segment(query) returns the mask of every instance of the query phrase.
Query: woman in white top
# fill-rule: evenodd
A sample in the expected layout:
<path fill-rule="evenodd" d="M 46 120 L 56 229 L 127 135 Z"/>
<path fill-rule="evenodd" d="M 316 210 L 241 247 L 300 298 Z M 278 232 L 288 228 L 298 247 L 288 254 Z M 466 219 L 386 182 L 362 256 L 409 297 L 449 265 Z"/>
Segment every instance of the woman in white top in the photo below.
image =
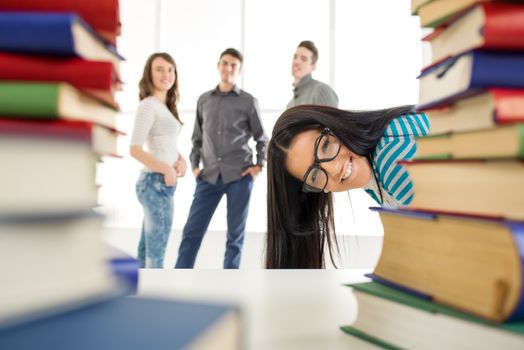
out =
<path fill-rule="evenodd" d="M 136 185 L 137 198 L 143 207 L 144 215 L 141 236 L 138 248 L 138 258 L 140 267 L 153 268 L 162 268 L 166 247 L 171 230 L 173 217 L 173 197 L 176 186 L 177 177 L 185 176 L 186 169 L 186 160 L 178 153 L 177 140 L 182 124 L 178 116 L 177 105 L 179 96 L 178 89 L 178 76 L 175 62 L 171 56 L 166 53 L 155 53 L 149 57 L 144 68 L 144 72 L 139 84 L 140 92 L 139 96 L 141 101 L 138 108 L 131 138 L 130 154 L 144 165 Z M 145 142 L 146 150 L 142 149 Z"/>

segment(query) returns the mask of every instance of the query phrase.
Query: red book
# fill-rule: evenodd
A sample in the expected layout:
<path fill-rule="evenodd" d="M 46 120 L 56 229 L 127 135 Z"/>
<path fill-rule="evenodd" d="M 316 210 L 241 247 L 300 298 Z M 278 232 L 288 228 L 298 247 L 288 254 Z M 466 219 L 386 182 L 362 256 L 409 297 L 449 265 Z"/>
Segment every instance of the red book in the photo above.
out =
<path fill-rule="evenodd" d="M 115 108 L 119 108 L 114 98 L 114 91 L 120 89 L 121 83 L 112 63 L 110 62 L 85 60 L 81 58 L 36 56 L 0 52 L 0 80 L 32 81 L 47 82 L 66 82 L 87 93 L 105 102 Z"/>
<path fill-rule="evenodd" d="M 43 121 L 12 119 L 8 117 L 3 117 L 0 120 L 0 134 L 3 138 L 11 136 L 26 138 L 46 139 L 44 138 L 67 140 L 90 143 L 92 152 L 100 156 L 117 156 L 117 139 L 121 132 L 89 122 L 81 121 L 61 120 Z"/>
<path fill-rule="evenodd" d="M 431 121 L 431 134 L 441 134 L 451 132 L 458 132 L 475 131 L 493 128 L 499 125 L 503 124 L 524 123 L 524 90 L 518 89 L 501 89 L 493 88 L 479 94 L 463 99 L 458 100 L 454 104 L 437 109 L 427 110 L 429 116 Z"/>
<path fill-rule="evenodd" d="M 99 34 L 114 45 L 116 42 L 116 36 L 120 34 L 120 29 L 121 25 L 119 17 L 119 9 L 118 0 L 90 0 L 86 1 L 78 0 L 55 0 L 51 1 L 47 0 L 0 0 L 0 11 L 28 11 L 51 12 L 75 12 L 94 28 Z"/>
<path fill-rule="evenodd" d="M 488 2 L 474 6 L 446 26 L 437 28 L 434 32 L 423 39 L 431 43 L 432 51 L 432 62 L 437 63 L 449 57 L 474 49 L 509 50 L 519 51 L 524 50 L 524 4 L 493 2 Z"/>

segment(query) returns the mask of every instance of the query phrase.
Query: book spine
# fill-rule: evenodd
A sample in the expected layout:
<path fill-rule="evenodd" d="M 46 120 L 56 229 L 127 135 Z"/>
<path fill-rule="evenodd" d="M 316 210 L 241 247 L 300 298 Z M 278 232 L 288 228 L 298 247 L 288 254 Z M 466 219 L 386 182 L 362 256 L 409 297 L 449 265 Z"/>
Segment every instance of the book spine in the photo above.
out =
<path fill-rule="evenodd" d="M 521 4 L 499 3 L 484 3 L 483 8 L 485 15 L 484 38 L 485 36 L 484 47 L 492 49 L 509 49 L 520 50 L 524 49 L 524 6 Z"/>
<path fill-rule="evenodd" d="M 0 83 L 0 115 L 17 116 L 24 116 L 38 118 L 47 118 L 56 117 L 58 113 L 58 102 L 59 84 L 35 84 L 13 83 Z"/>
<path fill-rule="evenodd" d="M 518 89 L 490 89 L 490 93 L 492 94 L 495 104 L 495 122 L 502 124 L 507 123 L 524 122 L 524 90 Z"/>
<path fill-rule="evenodd" d="M 508 53 L 479 51 L 474 51 L 471 75 L 470 89 L 494 87 L 519 88 L 524 88 L 524 53 Z"/>

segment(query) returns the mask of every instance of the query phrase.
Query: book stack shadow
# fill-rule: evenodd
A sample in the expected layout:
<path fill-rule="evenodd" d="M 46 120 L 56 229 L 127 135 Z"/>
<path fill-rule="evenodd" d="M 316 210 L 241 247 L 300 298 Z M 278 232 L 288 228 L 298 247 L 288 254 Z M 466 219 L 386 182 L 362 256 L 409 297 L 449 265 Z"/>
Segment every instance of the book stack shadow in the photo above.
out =
<path fill-rule="evenodd" d="M 209 342 L 221 342 L 231 349 L 238 347 L 241 322 L 238 309 L 230 305 L 212 305 L 125 296 L 135 292 L 138 284 L 138 263 L 134 258 L 103 243 L 103 216 L 93 210 L 98 204 L 97 165 L 106 157 L 117 157 L 117 130 L 116 119 L 119 107 L 115 99 L 115 91 L 121 88 L 119 65 L 122 58 L 116 50 L 116 38 L 120 31 L 118 0 L 99 0 L 81 1 L 1 0 L 0 5 L 0 165 L 0 281 L 0 349 L 152 349 L 183 348 L 193 345 L 211 349 Z"/>
<path fill-rule="evenodd" d="M 401 163 L 407 168 L 414 185 L 414 198 L 408 206 L 398 209 L 372 208 L 379 212 L 384 228 L 382 253 L 369 282 L 349 285 L 358 301 L 358 315 L 353 325 L 341 327 L 343 331 L 387 348 L 424 349 L 524 349 L 524 63 L 524 2 L 486 1 L 469 1 L 468 6 L 458 7 L 459 1 L 420 1 L 412 0 L 413 13 L 425 14 L 420 23 L 435 29 L 423 39 L 431 44 L 432 60 L 419 76 L 420 84 L 418 111 L 426 113 L 430 120 L 430 135 L 417 140 L 416 159 Z"/>

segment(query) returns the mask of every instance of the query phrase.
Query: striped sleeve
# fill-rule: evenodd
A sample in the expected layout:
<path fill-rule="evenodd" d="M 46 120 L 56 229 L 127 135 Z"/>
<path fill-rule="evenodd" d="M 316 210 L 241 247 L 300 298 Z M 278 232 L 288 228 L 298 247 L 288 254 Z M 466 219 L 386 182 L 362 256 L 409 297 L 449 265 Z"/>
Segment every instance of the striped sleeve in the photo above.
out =
<path fill-rule="evenodd" d="M 386 129 L 383 137 L 375 149 L 374 154 L 374 161 L 375 171 L 382 189 L 386 191 L 399 205 L 406 205 L 410 203 L 413 197 L 413 184 L 408 172 L 402 165 L 398 164 L 398 161 L 409 160 L 414 157 L 416 150 L 416 138 L 427 135 L 429 131 L 429 119 L 424 113 L 418 114 L 403 115 L 393 119 Z"/>
<path fill-rule="evenodd" d="M 139 105 L 136 113 L 135 120 L 131 137 L 130 145 L 137 145 L 142 146 L 145 142 L 150 131 L 153 125 L 155 120 L 155 116 L 154 105 L 150 99 L 143 99 Z"/>

